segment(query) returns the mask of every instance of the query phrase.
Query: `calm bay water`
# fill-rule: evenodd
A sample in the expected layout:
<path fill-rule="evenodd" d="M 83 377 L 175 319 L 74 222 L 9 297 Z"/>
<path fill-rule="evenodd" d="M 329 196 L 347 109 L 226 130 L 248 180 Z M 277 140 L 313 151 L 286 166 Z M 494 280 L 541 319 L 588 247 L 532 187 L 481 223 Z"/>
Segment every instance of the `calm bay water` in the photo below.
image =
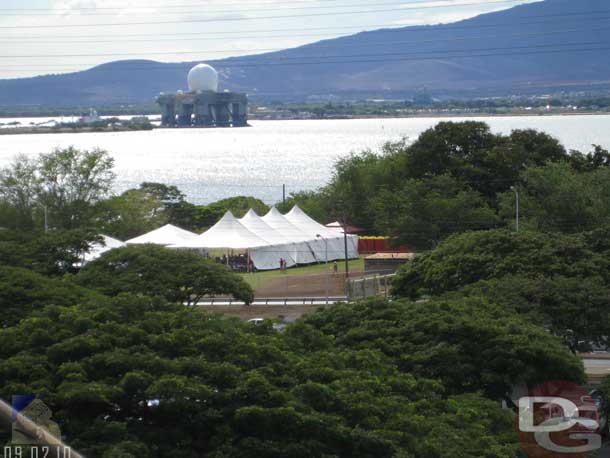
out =
<path fill-rule="evenodd" d="M 161 182 L 178 186 L 194 203 L 206 203 L 236 195 L 253 195 L 273 204 L 282 198 L 282 185 L 286 184 L 287 192 L 308 189 L 315 189 L 326 184 L 331 177 L 335 160 L 368 148 L 376 152 L 386 141 L 407 137 L 413 141 L 422 131 L 443 120 L 439 118 L 419 118 L 413 119 L 322 120 L 318 121 L 251 121 L 253 127 L 240 129 L 161 129 L 144 132 L 27 135 L 0 136 L 0 167 L 7 165 L 16 154 L 35 155 L 50 151 L 56 147 L 105 148 L 114 158 L 117 177 L 116 193 L 137 186 L 144 181 Z M 533 128 L 544 131 L 556 137 L 568 148 L 588 152 L 595 143 L 610 149 L 610 116 L 577 116 L 569 116 L 469 118 L 488 122 L 494 132 L 509 133 L 512 129 Z M 0 123 L 11 122 L 6 119 L 0 119 Z M 450 118 L 457 122 L 461 118 Z"/>

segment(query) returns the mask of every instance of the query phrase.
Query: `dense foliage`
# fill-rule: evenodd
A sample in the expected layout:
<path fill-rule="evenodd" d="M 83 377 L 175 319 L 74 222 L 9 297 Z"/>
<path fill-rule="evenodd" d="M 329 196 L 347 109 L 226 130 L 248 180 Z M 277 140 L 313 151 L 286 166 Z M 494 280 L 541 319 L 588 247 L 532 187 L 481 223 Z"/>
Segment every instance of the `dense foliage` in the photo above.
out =
<path fill-rule="evenodd" d="M 84 303 L 101 305 L 107 300 L 103 295 L 79 286 L 68 278 L 50 278 L 27 269 L 0 265 L 0 328 L 16 325 L 23 319 L 27 318 L 35 311 L 43 308 L 48 305 L 67 306 Z"/>
<path fill-rule="evenodd" d="M 117 196 L 107 195 L 112 177 L 110 158 L 102 151 L 59 150 L 36 160 L 20 159 L 0 173 L 0 227 L 0 266 L 0 399 L 16 394 L 38 394 L 51 408 L 67 442 L 91 457 L 296 457 L 513 458 L 519 456 L 514 432 L 514 415 L 500 407 L 515 387 L 556 379 L 584 382 L 583 365 L 572 352 L 607 345 L 610 326 L 610 223 L 610 207 L 607 203 L 610 154 L 598 147 L 590 154 L 568 154 L 555 139 L 536 131 L 516 131 L 508 135 L 494 135 L 484 123 L 441 123 L 411 144 L 403 141 L 386 145 L 382 156 L 367 152 L 338 162 L 332 183 L 320 191 L 294 194 L 285 206 L 297 202 L 317 219 L 331 221 L 347 216 L 348 222 L 395 237 L 396 241 L 427 250 L 400 271 L 394 283 L 394 301 L 375 300 L 324 308 L 278 332 L 268 321 L 256 326 L 203 312 L 194 305 L 205 295 L 231 295 L 250 304 L 254 292 L 242 278 L 195 253 L 149 246 L 115 249 L 83 267 L 82 254 L 101 232 L 127 239 L 167 223 L 198 231 L 213 224 L 229 209 L 239 216 L 252 206 L 261 214 L 269 209 L 255 198 L 239 197 L 204 206 L 192 205 L 177 187 L 149 182 Z M 517 192 L 522 206 L 521 232 L 511 231 Z M 9 430 L 0 430 L 0 444 L 9 440 Z"/>
<path fill-rule="evenodd" d="M 581 362 L 562 346 L 560 342 L 542 329 L 509 310 L 504 310 L 487 301 L 476 299 L 436 300 L 418 303 L 405 301 L 387 302 L 379 300 L 351 305 L 339 305 L 314 314 L 306 319 L 306 323 L 333 339 L 340 348 L 380 350 L 394 361 L 401 371 L 441 380 L 447 391 L 456 394 L 481 391 L 491 398 L 497 399 L 509 394 L 514 385 L 524 382 L 531 386 L 549 380 L 570 380 L 578 382 L 583 380 Z"/>
<path fill-rule="evenodd" d="M 7 397 L 16 392 L 37 392 L 50 405 L 67 441 L 91 457 L 144 456 L 276 457 L 280 456 L 321 457 L 516 457 L 512 418 L 498 403 L 475 393 L 503 394 L 513 380 L 524 378 L 536 380 L 546 375 L 579 378 L 582 372 L 573 357 L 542 331 L 491 309 L 471 321 L 473 303 L 438 303 L 426 311 L 422 304 L 377 302 L 324 310 L 278 334 L 268 326 L 251 326 L 143 296 L 121 294 L 105 304 L 86 304 L 70 307 L 49 306 L 14 327 L 0 330 L 0 397 Z"/>
<path fill-rule="evenodd" d="M 16 158 L 11 166 L 0 170 L 0 199 L 2 203 L 1 226 L 19 230 L 46 226 L 58 229 L 74 229 L 89 225 L 95 214 L 93 210 L 96 204 L 108 195 L 114 176 L 112 171 L 113 161 L 104 150 L 82 151 L 71 147 L 64 149 L 58 149 L 51 153 L 41 155 L 34 160 L 24 156 Z"/>
<path fill-rule="evenodd" d="M 337 161 L 332 182 L 317 192 L 299 193 L 292 195 L 286 207 L 296 203 L 322 220 L 330 221 L 345 217 L 348 222 L 370 232 L 394 237 L 397 244 L 407 244 L 419 249 L 435 248 L 445 237 L 468 230 L 488 229 L 501 226 L 513 227 L 515 213 L 515 190 L 522 193 L 521 210 L 522 223 L 534 229 L 570 232 L 591 228 L 610 217 L 610 207 L 605 201 L 610 153 L 596 145 L 592 153 L 567 152 L 557 140 L 544 133 L 533 130 L 515 130 L 510 135 L 492 134 L 488 125 L 482 122 L 468 121 L 464 122 L 440 122 L 411 142 L 406 139 L 384 145 L 380 154 L 368 151 Z"/>
<path fill-rule="evenodd" d="M 129 292 L 161 297 L 171 302 L 189 304 L 197 304 L 205 295 L 230 295 L 249 304 L 253 299 L 253 289 L 239 276 L 229 271 L 227 267 L 207 259 L 195 252 L 169 249 L 152 245 L 145 246 L 133 246 L 111 250 L 98 259 L 87 264 L 80 271 L 77 278 L 80 284 L 100 291 L 111 296 Z"/>
<path fill-rule="evenodd" d="M 504 230 L 471 232 L 451 237 L 432 252 L 424 254 L 401 270 L 394 284 L 394 293 L 400 296 L 415 298 L 425 295 L 442 295 L 450 292 L 455 295 L 485 297 L 509 310 L 525 315 L 563 337 L 571 348 L 587 347 L 593 343 L 606 344 L 610 327 L 610 260 L 607 237 L 610 230 L 606 227 L 593 232 L 576 235 L 557 235 L 550 237 L 542 233 L 530 232 L 513 233 Z"/>
<path fill-rule="evenodd" d="M 51 231 L 47 233 L 36 231 L 27 231 L 21 232 L 0 229 L 0 264 L 29 269 L 42 274 L 52 276 L 60 276 L 66 273 L 75 273 L 82 260 L 83 253 L 89 249 L 91 243 L 99 241 L 99 236 L 94 232 L 83 229 Z"/>

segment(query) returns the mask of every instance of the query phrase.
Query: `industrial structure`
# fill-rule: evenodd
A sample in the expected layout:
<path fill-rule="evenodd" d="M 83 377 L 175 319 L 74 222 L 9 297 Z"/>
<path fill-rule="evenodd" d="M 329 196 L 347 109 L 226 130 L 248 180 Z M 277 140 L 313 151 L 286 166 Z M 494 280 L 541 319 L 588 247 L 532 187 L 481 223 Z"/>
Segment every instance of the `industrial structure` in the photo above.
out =
<path fill-rule="evenodd" d="M 243 127 L 248 126 L 248 99 L 246 94 L 229 92 L 218 92 L 218 72 L 212 67 L 205 64 L 199 64 L 192 68 L 188 75 L 188 82 L 189 92 L 178 91 L 174 94 L 161 93 L 156 100 L 161 107 L 163 127 Z"/>

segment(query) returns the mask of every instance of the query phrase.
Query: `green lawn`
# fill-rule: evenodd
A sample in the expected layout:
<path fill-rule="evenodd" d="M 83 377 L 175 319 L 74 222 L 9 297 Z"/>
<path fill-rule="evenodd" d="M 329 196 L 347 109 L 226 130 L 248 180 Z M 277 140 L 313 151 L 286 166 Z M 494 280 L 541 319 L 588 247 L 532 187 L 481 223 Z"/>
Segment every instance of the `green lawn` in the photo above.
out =
<path fill-rule="evenodd" d="M 246 281 L 253 287 L 259 286 L 266 281 L 272 280 L 278 278 L 290 276 L 323 275 L 326 271 L 327 266 L 324 263 L 288 269 L 285 273 L 278 270 L 241 274 Z M 364 257 L 349 261 L 349 267 L 350 271 L 364 271 Z M 337 261 L 338 266 L 338 270 L 340 273 L 345 271 L 345 261 Z M 332 271 L 333 262 L 329 262 L 328 267 L 329 271 Z"/>

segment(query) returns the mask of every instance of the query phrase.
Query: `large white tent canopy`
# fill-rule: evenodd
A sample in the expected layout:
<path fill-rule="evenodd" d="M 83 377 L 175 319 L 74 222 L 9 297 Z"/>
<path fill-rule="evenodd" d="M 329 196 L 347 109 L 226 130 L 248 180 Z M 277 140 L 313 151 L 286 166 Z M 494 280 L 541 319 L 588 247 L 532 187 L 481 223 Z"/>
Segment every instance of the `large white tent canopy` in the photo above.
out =
<path fill-rule="evenodd" d="M 199 235 L 169 224 L 143 235 L 127 241 L 126 245 L 135 245 L 152 244 L 166 246 L 170 246 L 184 243 L 190 240 L 196 239 Z"/>
<path fill-rule="evenodd" d="M 219 222 L 204 233 L 194 239 L 172 246 L 176 248 L 218 249 L 225 249 L 244 250 L 269 246 L 270 244 L 249 230 L 239 222 L 231 212 L 227 212 Z"/>
<path fill-rule="evenodd" d="M 254 210 L 250 209 L 244 217 L 238 221 L 250 231 L 270 244 L 268 247 L 256 248 L 250 252 L 250 256 L 258 270 L 268 270 L 275 269 L 281 265 L 281 260 L 285 261 L 287 267 L 291 267 L 297 264 L 294 253 L 300 249 L 309 249 L 305 243 L 293 243 L 287 238 L 269 226 Z"/>
<path fill-rule="evenodd" d="M 291 223 L 274 207 L 261 219 L 268 225 L 287 239 L 293 241 L 297 246 L 293 253 L 293 257 L 297 264 L 310 264 L 318 261 L 318 257 L 316 253 L 316 249 L 317 241 L 309 236 Z"/>
<path fill-rule="evenodd" d="M 330 229 L 311 218 L 296 205 L 284 217 L 295 226 L 299 228 L 309 236 L 319 240 L 322 244 L 324 248 L 324 254 L 323 259 L 318 258 L 319 261 L 333 261 L 345 258 L 345 242 L 343 234 L 338 234 L 337 231 Z M 358 257 L 358 236 L 347 235 L 347 247 L 348 255 L 349 259 Z"/>
<path fill-rule="evenodd" d="M 283 215 L 274 207 L 262 218 L 251 209 L 242 219 L 237 219 L 231 212 L 227 212 L 220 221 L 204 233 L 200 235 L 169 225 L 128 241 L 127 245 L 140 244 L 155 244 L 180 249 L 194 249 L 202 251 L 221 250 L 246 252 L 258 270 L 268 270 L 279 269 L 283 259 L 287 267 L 306 264 L 344 259 L 346 255 L 344 235 L 319 224 L 299 208 L 295 206 L 287 215 Z M 347 257 L 353 259 L 358 257 L 358 237 L 350 235 L 348 238 Z"/>

